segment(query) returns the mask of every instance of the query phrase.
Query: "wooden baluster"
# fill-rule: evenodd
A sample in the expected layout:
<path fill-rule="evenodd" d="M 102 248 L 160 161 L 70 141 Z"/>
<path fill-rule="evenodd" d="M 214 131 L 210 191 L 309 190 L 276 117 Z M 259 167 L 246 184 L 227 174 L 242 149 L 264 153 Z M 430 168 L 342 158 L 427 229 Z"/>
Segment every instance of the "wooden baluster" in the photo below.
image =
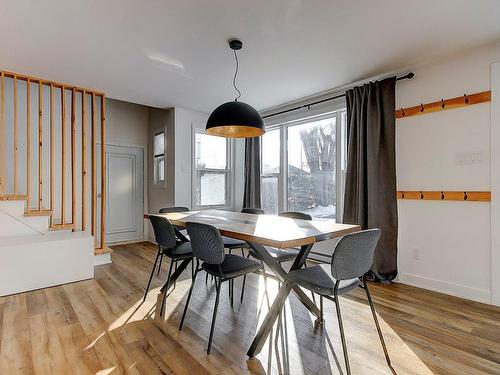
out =
<path fill-rule="evenodd" d="M 17 194 L 18 180 L 17 172 L 18 150 L 18 141 L 17 118 L 17 77 L 18 76 L 14 75 L 13 89 L 14 101 L 13 99 L 14 113 L 14 127 L 13 131 L 14 135 L 14 196 L 18 195 Z"/>
<path fill-rule="evenodd" d="M 91 121 L 91 145 L 92 149 L 91 160 L 92 165 L 91 188 L 92 201 L 91 208 L 91 233 L 94 237 L 94 241 L 96 245 L 97 231 L 96 225 L 97 211 L 97 200 L 96 177 L 96 129 L 95 106 L 95 93 L 92 93 L 91 112 L 92 116 Z"/>
<path fill-rule="evenodd" d="M 87 169 L 86 162 L 86 143 L 87 139 L 86 132 L 86 92 L 87 91 L 83 90 L 82 95 L 82 200 L 81 204 L 82 216 L 82 231 L 86 231 L 86 182 L 87 174 L 86 167 Z"/>
<path fill-rule="evenodd" d="M 53 85 L 54 84 L 50 83 L 50 208 L 51 212 L 50 219 L 50 226 L 52 227 L 54 223 L 54 143 L 53 114 L 54 111 L 53 106 Z"/>
<path fill-rule="evenodd" d="M 43 141 L 42 126 L 43 128 L 42 119 L 42 114 L 43 110 L 42 101 L 42 83 L 43 82 L 39 81 L 38 86 L 38 102 L 39 110 L 38 133 L 38 139 L 39 143 L 38 148 L 38 178 L 39 182 L 38 191 L 38 208 L 40 212 L 42 209 L 42 174 L 42 165 L 43 151 L 42 149 L 43 145 Z"/>
<path fill-rule="evenodd" d="M 105 244 L 105 222 L 106 214 L 105 216 L 106 198 L 106 146 L 105 107 L 105 97 L 103 94 L 101 97 L 101 231 L 100 236 L 101 240 L 101 244 L 100 248 L 104 250 Z"/>
<path fill-rule="evenodd" d="M 61 161 L 62 167 L 61 176 L 62 174 L 61 197 L 61 223 L 64 227 L 65 221 L 65 191 L 66 191 L 65 187 L 66 177 L 65 165 L 66 143 L 66 119 L 65 88 L 63 85 L 61 88 L 61 103 L 62 111 L 61 109 L 62 117 L 62 127 L 61 136 L 62 142 L 61 140 L 62 157 Z"/>
<path fill-rule="evenodd" d="M 72 192 L 72 202 L 71 200 L 72 208 L 72 219 L 73 231 L 77 230 L 76 229 L 76 144 L 75 146 L 76 140 L 75 110 L 76 98 L 76 93 L 75 88 L 73 88 L 71 98 L 71 170 Z"/>
<path fill-rule="evenodd" d="M 1 72 L 1 101 L 0 130 L 0 163 L 1 167 L 0 184 L 0 196 L 5 194 L 5 118 L 4 114 L 5 96 L 5 81 L 4 72 Z"/>
<path fill-rule="evenodd" d="M 26 132 L 26 136 L 27 142 L 26 140 L 27 162 L 26 161 L 27 169 L 26 190 L 27 202 L 27 206 L 25 210 L 30 211 L 31 206 L 30 205 L 30 151 L 31 138 L 30 121 L 30 115 L 31 99 L 30 90 L 31 82 L 29 77 L 26 82 L 27 104 Z"/>

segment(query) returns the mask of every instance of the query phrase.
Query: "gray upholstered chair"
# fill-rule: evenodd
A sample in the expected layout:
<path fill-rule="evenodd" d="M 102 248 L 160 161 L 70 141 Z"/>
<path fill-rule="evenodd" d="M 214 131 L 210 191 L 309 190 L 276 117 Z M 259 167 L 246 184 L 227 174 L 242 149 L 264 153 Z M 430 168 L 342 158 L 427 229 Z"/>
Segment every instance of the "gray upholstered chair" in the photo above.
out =
<path fill-rule="evenodd" d="M 191 210 L 190 209 L 186 207 L 180 206 L 171 206 L 173 207 L 169 207 L 161 208 L 159 211 L 160 214 L 167 213 L 183 212 L 187 212 Z M 176 234 L 177 234 L 184 237 L 188 234 L 187 233 L 184 229 L 180 227 L 174 226 L 176 230 Z M 163 257 L 163 254 L 161 254 L 157 272 L 157 276 L 158 275 L 160 274 Z M 175 268 L 177 271 L 177 261 L 175 264 Z"/>
<path fill-rule="evenodd" d="M 299 285 L 320 295 L 320 301 L 321 321 L 323 321 L 323 297 L 335 302 L 342 343 L 343 350 L 347 373 L 351 374 L 349 363 L 347 349 L 340 308 L 339 296 L 357 287 L 364 288 L 367 298 L 388 365 L 391 366 L 390 359 L 378 321 L 367 283 L 364 276 L 371 269 L 375 249 L 381 233 L 380 229 L 371 229 L 345 235 L 337 242 L 332 256 L 331 265 L 321 265 L 292 271 L 287 274 L 286 281 Z"/>
<path fill-rule="evenodd" d="M 171 259 L 170 265 L 167 278 L 167 285 L 169 281 L 172 273 L 173 265 L 180 261 L 191 258 L 193 255 L 190 242 L 179 241 L 176 236 L 174 227 L 168 219 L 160 216 L 150 215 L 149 218 L 153 227 L 156 242 L 158 246 L 158 251 L 156 257 L 149 279 L 145 292 L 143 301 L 145 301 L 155 270 L 159 257 L 164 255 Z"/>
<path fill-rule="evenodd" d="M 223 239 L 219 232 L 215 227 L 205 224 L 188 222 L 186 225 L 191 241 L 194 257 L 196 257 L 196 267 L 179 328 L 180 331 L 182 328 L 198 272 L 202 270 L 214 277 L 216 286 L 216 297 L 207 350 L 208 355 L 210 353 L 219 300 L 221 285 L 224 281 L 229 281 L 229 285 L 231 305 L 233 305 L 234 285 L 234 278 L 245 275 L 252 272 L 258 271 L 261 267 L 259 262 L 239 256 L 231 254 L 225 254 Z M 203 262 L 200 268 L 199 261 Z"/>

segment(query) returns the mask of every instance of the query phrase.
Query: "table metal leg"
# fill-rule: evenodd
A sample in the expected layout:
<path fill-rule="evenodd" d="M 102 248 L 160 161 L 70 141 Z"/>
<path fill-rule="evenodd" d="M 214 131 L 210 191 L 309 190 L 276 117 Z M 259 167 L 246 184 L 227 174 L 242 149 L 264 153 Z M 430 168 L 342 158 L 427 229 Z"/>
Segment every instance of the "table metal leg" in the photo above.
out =
<path fill-rule="evenodd" d="M 176 281 L 187 267 L 191 261 L 193 259 L 190 258 L 183 260 L 176 270 L 172 273 L 170 278 L 167 281 L 162 287 L 160 291 L 161 293 L 166 292 L 170 289 L 170 288 Z"/>
<path fill-rule="evenodd" d="M 273 303 L 253 341 L 250 348 L 247 353 L 248 357 L 253 357 L 260 352 L 288 296 L 292 289 L 299 299 L 311 313 L 320 318 L 321 314 L 319 309 L 303 291 L 299 286 L 286 281 L 286 272 L 281 266 L 269 253 L 264 246 L 259 244 L 249 243 L 249 246 L 259 254 L 261 260 L 273 270 L 279 279 L 284 282 L 279 291 L 278 295 Z M 312 244 L 302 246 L 290 270 L 301 269 L 312 247 Z"/>
<path fill-rule="evenodd" d="M 247 353 L 250 358 L 252 358 L 259 354 L 269 335 L 275 322 L 279 315 L 292 287 L 292 284 L 286 281 L 280 289 L 278 294 L 259 329 Z"/>

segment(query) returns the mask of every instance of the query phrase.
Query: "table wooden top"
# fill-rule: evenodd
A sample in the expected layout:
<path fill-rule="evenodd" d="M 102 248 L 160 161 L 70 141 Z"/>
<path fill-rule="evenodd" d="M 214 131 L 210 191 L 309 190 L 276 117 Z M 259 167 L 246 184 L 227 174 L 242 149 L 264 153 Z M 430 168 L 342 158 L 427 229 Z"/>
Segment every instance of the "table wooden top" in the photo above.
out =
<path fill-rule="evenodd" d="M 150 214 L 168 218 L 174 225 L 184 227 L 186 222 L 194 222 L 212 225 L 218 229 L 225 236 L 273 247 L 284 248 L 295 247 L 339 237 L 349 233 L 361 230 L 359 225 L 340 224 L 330 219 L 316 219 L 311 221 L 294 219 L 272 215 L 259 215 L 216 210 L 197 211 L 159 214 Z M 150 215 L 144 215 L 146 219 Z"/>

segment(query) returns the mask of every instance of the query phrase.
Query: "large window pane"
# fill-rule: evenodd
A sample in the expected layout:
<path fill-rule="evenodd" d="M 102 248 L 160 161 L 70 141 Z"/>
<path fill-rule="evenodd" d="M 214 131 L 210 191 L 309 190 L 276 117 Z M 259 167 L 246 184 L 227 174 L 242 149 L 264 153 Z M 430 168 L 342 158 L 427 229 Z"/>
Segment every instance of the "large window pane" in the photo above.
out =
<path fill-rule="evenodd" d="M 231 195 L 228 182 L 230 174 L 230 167 L 228 148 L 228 139 L 221 137 L 206 134 L 200 131 L 196 131 L 195 136 L 195 159 L 194 166 L 196 171 L 195 176 L 195 200 L 194 204 L 196 208 L 200 208 L 214 206 L 229 206 L 229 203 Z"/>
<path fill-rule="evenodd" d="M 266 132 L 262 137 L 262 175 L 271 174 L 275 174 L 280 172 L 280 129 L 275 129 Z"/>
<path fill-rule="evenodd" d="M 336 117 L 331 118 L 288 127 L 288 170 L 287 189 L 288 193 L 287 202 L 289 210 L 307 213 L 315 217 L 336 218 L 336 191 L 335 182 L 336 160 Z"/>
<path fill-rule="evenodd" d="M 227 157 L 226 155 L 227 151 L 226 138 L 208 135 L 203 133 L 196 133 L 195 147 L 196 163 L 196 168 L 221 169 L 227 169 Z"/>
<path fill-rule="evenodd" d="M 267 214 L 278 214 L 279 207 L 278 204 L 278 176 L 262 176 L 261 195 L 261 199 L 262 207 Z"/>
<path fill-rule="evenodd" d="M 199 171 L 198 176 L 199 185 L 197 185 L 197 190 L 196 195 L 197 199 L 196 204 L 198 206 L 226 205 L 226 173 L 209 172 Z"/>
<path fill-rule="evenodd" d="M 277 214 L 279 209 L 279 184 L 280 162 L 280 129 L 268 130 L 262 137 L 261 176 L 261 199 L 262 207 L 267 214 Z"/>

